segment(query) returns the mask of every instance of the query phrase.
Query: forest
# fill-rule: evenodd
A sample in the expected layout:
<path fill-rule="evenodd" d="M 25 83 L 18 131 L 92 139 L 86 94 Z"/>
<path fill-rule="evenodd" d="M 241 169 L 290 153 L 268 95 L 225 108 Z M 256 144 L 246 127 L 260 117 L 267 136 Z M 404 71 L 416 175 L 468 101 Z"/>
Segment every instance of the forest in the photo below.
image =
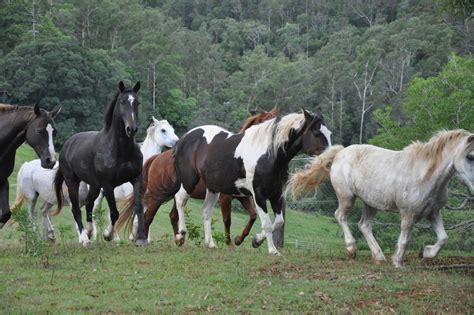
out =
<path fill-rule="evenodd" d="M 472 2 L 459 0 L 252 0 L 120 0 L 1 0 L 0 8 L 0 102 L 23 105 L 39 104 L 49 109 L 61 105 L 62 111 L 57 120 L 59 132 L 56 141 L 60 144 L 73 133 L 101 128 L 104 107 L 110 101 L 119 80 L 143 82 L 140 96 L 141 126 L 140 141 L 152 116 L 167 119 L 180 135 L 196 125 L 215 124 L 237 131 L 250 112 L 278 106 L 283 114 L 304 108 L 314 111 L 321 108 L 326 123 L 333 133 L 333 142 L 345 144 L 369 142 L 391 148 L 401 148 L 414 139 L 426 140 L 439 128 L 471 128 L 474 124 L 474 63 L 472 56 L 474 49 Z"/>

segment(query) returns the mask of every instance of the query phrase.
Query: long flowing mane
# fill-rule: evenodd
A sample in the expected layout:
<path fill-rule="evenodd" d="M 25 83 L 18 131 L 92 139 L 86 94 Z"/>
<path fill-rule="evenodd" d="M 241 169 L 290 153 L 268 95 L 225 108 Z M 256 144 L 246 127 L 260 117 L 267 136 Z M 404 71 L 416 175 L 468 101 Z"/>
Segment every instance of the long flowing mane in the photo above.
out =
<path fill-rule="evenodd" d="M 300 113 L 291 113 L 280 118 L 274 118 L 257 125 L 251 127 L 245 131 L 245 135 L 249 137 L 252 143 L 262 145 L 266 145 L 270 151 L 271 154 L 275 154 L 285 143 L 288 140 L 290 132 L 293 129 L 298 131 L 303 127 L 305 119 L 304 114 Z"/>
<path fill-rule="evenodd" d="M 422 142 L 416 141 L 404 148 L 403 151 L 409 154 L 413 160 L 422 159 L 432 161 L 425 177 L 426 181 L 432 176 L 442 161 L 443 157 L 443 152 L 447 149 L 449 149 L 457 145 L 461 139 L 470 135 L 468 131 L 462 129 L 450 130 L 442 130 L 436 133 L 429 141 L 424 143 Z"/>

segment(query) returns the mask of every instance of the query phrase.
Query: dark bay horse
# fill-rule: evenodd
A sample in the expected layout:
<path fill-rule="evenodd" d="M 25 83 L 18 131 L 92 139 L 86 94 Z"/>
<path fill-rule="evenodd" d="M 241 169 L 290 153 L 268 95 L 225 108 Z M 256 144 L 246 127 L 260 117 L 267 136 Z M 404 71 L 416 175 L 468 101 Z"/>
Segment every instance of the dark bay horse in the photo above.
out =
<path fill-rule="evenodd" d="M 92 211 L 95 200 L 102 189 L 109 205 L 111 224 L 104 232 L 104 239 L 108 241 L 112 240 L 114 232 L 114 226 L 119 214 L 117 210 L 114 195 L 114 188 L 126 182 L 132 183 L 135 195 L 139 196 L 141 184 L 142 153 L 134 138 L 137 131 L 138 107 L 139 103 L 137 94 L 140 87 L 139 81 L 132 89 L 127 89 L 121 80 L 118 85 L 119 89 L 114 98 L 105 110 L 104 125 L 103 130 L 77 133 L 69 138 L 64 144 L 59 157 L 59 168 L 55 178 L 55 189 L 58 202 L 58 214 L 62 206 L 62 187 L 63 180 L 67 185 L 74 218 L 77 224 L 80 235 L 78 240 L 85 246 L 89 245 L 92 232 Z M 85 230 L 82 223 L 81 212 L 79 205 L 79 185 L 82 180 L 89 185 L 89 192 L 86 199 L 87 222 Z M 143 211 L 140 198 L 136 198 L 135 209 L 139 223 L 137 245 L 143 245 L 147 244 L 143 228 Z"/>
<path fill-rule="evenodd" d="M 284 202 L 282 191 L 288 176 L 288 166 L 291 159 L 306 145 L 304 141 L 317 140 L 317 154 L 321 153 L 330 143 L 330 132 L 324 125 L 322 115 L 313 115 L 303 109 L 303 113 L 295 113 L 272 119 L 249 128 L 244 133 L 235 135 L 228 131 L 217 126 L 203 126 L 192 129 L 182 137 L 175 150 L 175 165 L 178 178 L 181 183 L 181 187 L 175 196 L 179 217 L 179 233 L 184 236 L 186 229 L 184 222 L 184 206 L 200 180 L 204 182 L 207 190 L 203 208 L 205 243 L 208 247 L 215 247 L 211 232 L 211 221 L 213 207 L 220 193 L 236 196 L 251 196 L 255 202 L 256 209 L 262 223 L 262 232 L 256 235 L 253 241 L 254 248 L 267 239 L 269 254 L 280 254 L 273 243 L 272 232 L 283 225 L 282 206 Z M 275 216 L 275 221 L 272 225 L 267 210 L 266 200 L 270 200 Z"/>
<path fill-rule="evenodd" d="M 142 200 L 146 210 L 144 215 L 145 227 L 145 234 L 148 235 L 150 226 L 160 206 L 172 198 L 179 189 L 180 184 L 176 176 L 174 164 L 174 150 L 169 150 L 161 154 L 153 156 L 145 163 L 142 173 L 143 177 L 142 194 Z M 225 229 L 226 244 L 231 246 L 232 242 L 230 238 L 231 212 L 231 206 L 232 196 L 221 194 L 220 199 L 221 208 Z M 249 212 L 249 220 L 241 235 L 237 236 L 235 240 L 236 245 L 240 245 L 249 232 L 256 218 L 256 212 L 250 197 L 236 197 L 243 206 Z M 271 111 L 259 113 L 248 118 L 245 122 L 240 132 L 242 132 L 251 126 L 276 117 L 279 111 L 274 107 Z M 129 223 L 133 215 L 133 196 L 128 200 L 126 208 L 121 213 L 116 225 L 118 230 L 124 223 Z M 178 215 L 175 201 L 170 212 L 170 218 L 173 228 L 175 236 L 179 237 L 176 241 L 180 245 L 185 241 L 178 232 Z M 206 188 L 204 183 L 200 182 L 191 195 L 192 198 L 199 199 L 204 199 L 206 194 Z M 135 235 L 135 224 L 134 231 L 130 238 L 133 239 Z"/>
<path fill-rule="evenodd" d="M 32 147 L 40 159 L 42 167 L 51 169 L 56 162 L 55 152 L 53 138 L 56 133 L 54 118 L 61 109 L 57 108 L 49 112 L 39 108 L 37 104 L 33 107 L 27 107 L 3 104 L 0 104 L 0 208 L 2 212 L 0 219 L 0 229 L 10 219 L 11 213 L 9 203 L 9 187 L 8 178 L 12 173 L 14 168 L 15 156 L 17 148 L 25 141 Z"/>

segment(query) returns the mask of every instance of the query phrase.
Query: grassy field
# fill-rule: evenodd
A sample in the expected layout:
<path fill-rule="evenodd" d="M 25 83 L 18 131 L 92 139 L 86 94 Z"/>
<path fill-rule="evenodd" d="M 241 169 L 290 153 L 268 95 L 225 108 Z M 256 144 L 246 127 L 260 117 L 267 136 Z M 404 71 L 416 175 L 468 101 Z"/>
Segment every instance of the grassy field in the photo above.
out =
<path fill-rule="evenodd" d="M 421 260 L 413 250 L 407 256 L 405 269 L 395 269 L 389 263 L 373 265 L 368 251 L 359 251 L 356 261 L 345 258 L 342 236 L 335 221 L 329 217 L 292 211 L 287 212 L 286 240 L 290 242 L 282 251 L 282 257 L 268 256 L 265 243 L 259 250 L 251 248 L 249 238 L 241 247 L 231 250 L 221 245 L 221 249 L 209 250 L 188 239 L 183 247 L 175 247 L 167 214 L 170 205 L 164 205 L 153 225 L 153 244 L 139 249 L 125 241 L 108 243 L 98 239 L 91 248 L 84 249 L 77 243 L 70 209 L 64 209 L 60 216 L 54 218 L 57 234 L 57 243 L 52 245 L 40 243 L 35 256 L 25 255 L 22 234 L 15 225 L 0 230 L 0 313 L 60 312 L 169 313 L 192 313 L 215 312 L 221 313 L 276 312 L 284 313 L 315 312 L 349 312 L 472 313 L 474 309 L 474 286 L 472 270 L 434 270 L 435 266 L 451 264 L 474 264 L 474 257 L 444 250 L 437 259 Z M 201 227 L 200 201 L 191 201 L 189 221 Z M 233 214 L 233 234 L 238 233 L 246 220 L 245 213 L 237 212 Z M 32 158 L 32 152 L 23 147 L 18 156 L 17 169 L 23 160 Z M 14 200 L 16 173 L 10 180 L 10 201 Z M 216 208 L 215 232 L 223 231 L 219 212 Z M 296 239 L 300 247 L 295 249 Z M 258 230 L 258 221 L 253 232 Z"/>

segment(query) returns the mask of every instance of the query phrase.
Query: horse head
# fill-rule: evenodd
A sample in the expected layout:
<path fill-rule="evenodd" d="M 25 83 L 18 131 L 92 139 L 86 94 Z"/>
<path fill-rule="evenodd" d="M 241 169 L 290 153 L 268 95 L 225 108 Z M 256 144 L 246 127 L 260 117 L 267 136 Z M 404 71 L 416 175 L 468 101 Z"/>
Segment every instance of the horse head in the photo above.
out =
<path fill-rule="evenodd" d="M 41 167 L 51 169 L 56 164 L 56 156 L 53 139 L 56 134 L 56 127 L 54 122 L 54 118 L 60 111 L 60 107 L 57 108 L 49 112 L 39 108 L 38 104 L 36 104 L 33 109 L 35 116 L 34 120 L 29 123 L 26 132 L 26 141 L 34 150 L 41 160 Z"/>
<path fill-rule="evenodd" d="M 462 140 L 457 150 L 454 155 L 454 167 L 459 176 L 462 180 L 468 187 L 470 191 L 470 193 L 474 195 L 474 134 L 470 134 L 470 135 Z"/>
<path fill-rule="evenodd" d="M 303 109 L 303 113 L 305 118 L 305 126 L 302 137 L 302 148 L 304 152 L 308 155 L 318 155 L 322 153 L 326 148 L 331 146 L 331 131 L 326 127 L 321 111 L 314 115 Z"/>
<path fill-rule="evenodd" d="M 175 134 L 174 129 L 167 120 L 158 120 L 154 117 L 152 117 L 154 123 L 149 127 L 147 131 L 148 135 L 152 138 L 157 145 L 161 146 L 174 147 L 179 139 L 177 135 Z"/>
<path fill-rule="evenodd" d="M 139 103 L 137 94 L 140 88 L 140 82 L 137 82 L 132 89 L 127 89 L 121 80 L 119 83 L 119 89 L 120 93 L 117 99 L 115 106 L 116 109 L 125 126 L 125 131 L 126 135 L 130 138 L 134 137 L 138 129 L 138 107 Z"/>

